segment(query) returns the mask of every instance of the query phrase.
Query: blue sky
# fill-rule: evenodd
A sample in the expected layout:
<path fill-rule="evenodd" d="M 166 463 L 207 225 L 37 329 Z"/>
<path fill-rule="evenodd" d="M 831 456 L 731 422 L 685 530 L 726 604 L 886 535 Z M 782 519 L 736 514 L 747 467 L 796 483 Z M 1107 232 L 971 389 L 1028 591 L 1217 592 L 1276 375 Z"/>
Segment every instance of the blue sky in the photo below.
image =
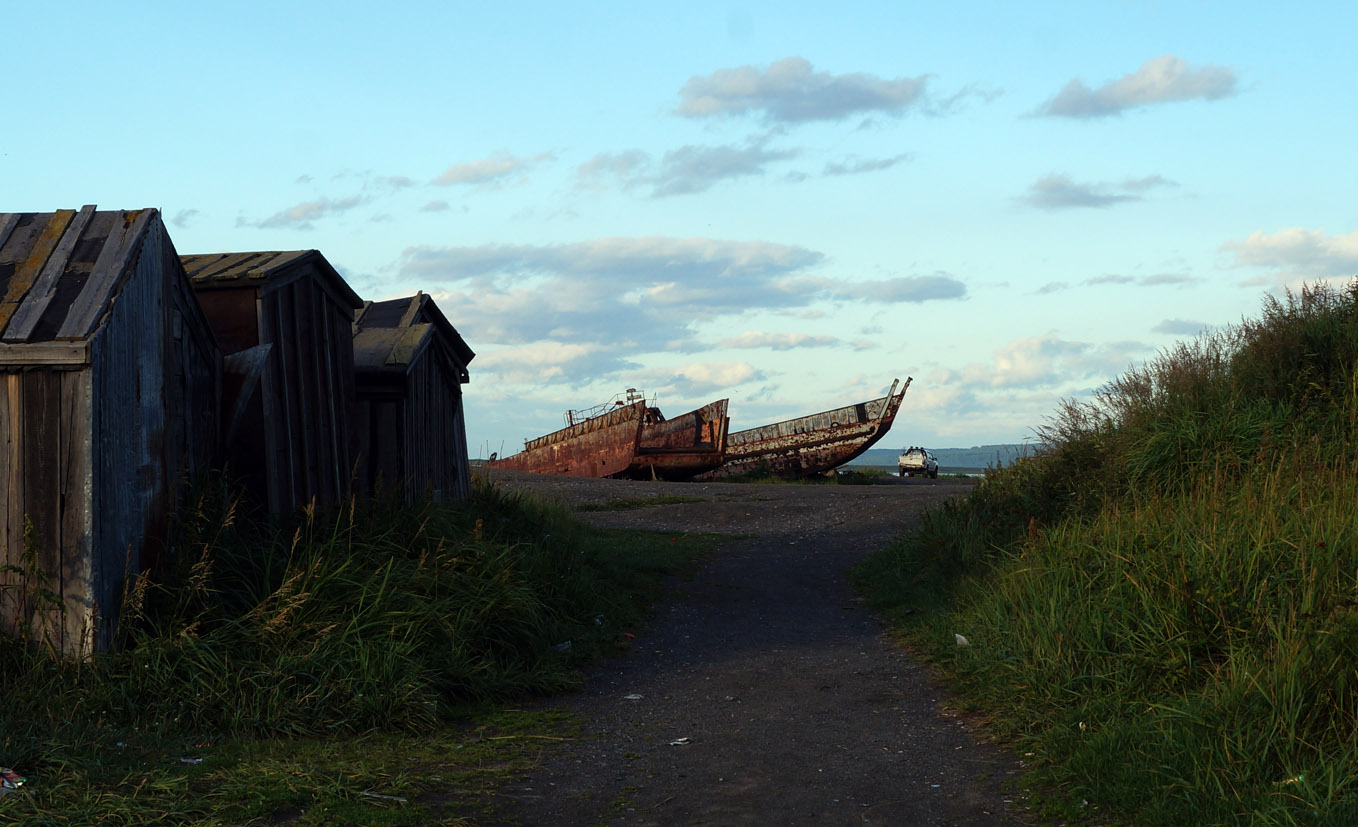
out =
<path fill-rule="evenodd" d="M 553 4 L 350 3 L 74 4 L 6 8 L 9 127 L 0 136 L 0 211 L 160 207 L 180 253 L 319 248 L 365 299 L 430 292 L 477 353 L 466 390 L 469 441 L 478 453 L 507 450 L 560 425 L 562 413 L 641 387 L 671 414 L 729 396 L 735 429 L 879 396 L 895 377 L 915 377 L 887 445 L 954 447 L 1025 440 L 1063 398 L 1079 398 L 1180 339 L 1256 314 L 1263 297 L 1292 285 L 1358 274 L 1356 6 L 1337 2 L 1278 8 L 1236 3 L 693 3 L 653 9 L 637 3 Z"/>

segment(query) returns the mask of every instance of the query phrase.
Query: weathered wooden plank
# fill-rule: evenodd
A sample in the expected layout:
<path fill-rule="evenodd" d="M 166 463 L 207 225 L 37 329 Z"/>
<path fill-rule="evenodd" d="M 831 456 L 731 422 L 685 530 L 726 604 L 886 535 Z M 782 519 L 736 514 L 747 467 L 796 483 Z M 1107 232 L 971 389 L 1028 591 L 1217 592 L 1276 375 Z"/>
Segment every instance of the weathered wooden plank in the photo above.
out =
<path fill-rule="evenodd" d="M 60 373 L 49 371 L 26 371 L 20 375 L 25 386 L 23 394 L 23 438 L 26 442 L 23 459 L 22 484 L 24 488 L 24 508 L 33 530 L 33 541 L 38 566 L 47 587 L 63 598 L 59 470 L 61 427 Z M 39 633 L 60 651 L 64 645 L 59 606 L 43 605 L 40 609 Z"/>
<path fill-rule="evenodd" d="M 402 471 L 408 498 L 423 496 L 426 490 L 437 487 L 432 472 L 438 463 L 439 434 L 430 427 L 431 404 L 429 378 L 426 362 L 418 361 L 407 366 L 406 383 L 406 396 L 402 407 L 405 420 Z"/>
<path fill-rule="evenodd" d="M 340 326 L 331 306 L 320 290 L 312 289 L 309 293 L 309 309 L 314 325 L 311 339 L 312 361 L 317 379 L 315 415 L 321 424 L 324 436 L 319 447 L 325 458 L 321 470 L 327 491 L 328 506 L 339 502 L 345 489 L 345 481 L 352 469 L 348 467 L 347 451 L 342 451 L 340 427 L 335 415 L 336 396 L 339 391 L 332 358 L 334 339 Z"/>
<path fill-rule="evenodd" d="M 224 429 L 224 442 L 229 445 L 234 443 L 248 407 L 257 392 L 273 346 L 269 344 L 265 344 L 223 357 L 222 364 L 224 374 L 231 378 L 231 391 L 234 397 L 228 401 L 231 406 Z"/>
<path fill-rule="evenodd" d="M 294 508 L 292 463 L 293 449 L 289 424 L 292 414 L 285 367 L 288 357 L 286 340 L 280 337 L 276 300 L 259 297 L 260 341 L 274 345 L 271 363 L 262 386 L 264 407 L 265 445 L 264 469 L 268 482 L 268 500 L 270 512 L 283 513 Z"/>
<path fill-rule="evenodd" d="M 25 522 L 24 454 L 29 447 L 25 442 L 24 397 L 26 386 L 22 372 L 0 375 L 6 383 L 10 414 L 9 422 L 10 464 L 5 481 L 5 492 L 10 540 L 18 551 L 22 553 Z"/>
<path fill-rule="evenodd" d="M 404 441 L 404 424 L 400 401 L 389 402 L 384 400 L 375 404 L 373 413 L 375 422 L 376 439 L 374 441 L 374 449 L 377 478 L 382 486 L 389 489 L 403 485 L 400 451 Z"/>
<path fill-rule="evenodd" d="M 284 402 L 286 417 L 280 424 L 286 438 L 287 452 L 283 459 L 287 477 L 286 499 L 288 508 L 294 508 L 306 502 L 308 493 L 303 481 L 305 477 L 303 421 L 300 409 L 301 398 L 296 334 L 290 300 L 291 290 L 287 289 L 270 296 L 276 322 L 275 339 L 281 353 L 283 370 L 279 393 Z"/>
<path fill-rule="evenodd" d="M 319 252 L 313 249 L 269 254 L 277 257 L 267 265 L 251 271 L 251 278 L 261 278 L 267 274 L 267 281 L 260 288 L 266 294 L 298 279 L 306 279 L 323 291 L 334 305 L 345 308 L 346 321 L 352 321 L 353 310 L 362 306 L 362 301 L 337 272 L 329 264 Z"/>
<path fill-rule="evenodd" d="M 247 449 L 254 455 L 249 458 L 249 464 L 261 463 L 258 469 L 262 481 L 263 503 L 271 513 L 279 513 L 276 504 L 279 485 L 274 457 L 274 446 L 276 439 L 277 421 L 280 414 L 276 388 L 279 380 L 279 357 L 276 344 L 271 341 L 271 328 L 267 323 L 267 308 L 257 293 L 254 297 L 259 341 L 270 345 L 271 350 L 263 371 L 259 388 L 260 400 L 260 418 L 258 432 L 248 436 L 242 435 L 242 441 L 247 442 Z"/>
<path fill-rule="evenodd" d="M 69 342 L 0 343 L 0 366 L 79 366 L 87 363 L 89 356 L 89 343 L 85 341 Z"/>
<path fill-rule="evenodd" d="M 352 325 L 352 331 L 356 334 L 362 328 L 364 316 L 365 316 L 374 303 L 370 300 L 364 300 L 360 308 L 354 311 L 354 317 Z"/>
<path fill-rule="evenodd" d="M 423 349 L 428 346 L 429 341 L 432 337 L 431 331 L 432 325 L 426 323 L 407 326 L 401 331 L 401 335 L 393 347 L 386 362 L 389 365 L 409 365 L 418 361 Z"/>
<path fill-rule="evenodd" d="M 96 642 L 93 636 L 98 609 L 111 618 L 118 607 L 102 607 L 91 605 L 93 552 L 92 541 L 92 480 L 90 472 L 89 371 L 61 371 L 60 376 L 60 460 L 59 464 L 61 567 L 63 601 L 67 612 L 63 635 L 68 650 L 90 651 Z"/>
<path fill-rule="evenodd" d="M 260 258 L 260 253 L 248 252 L 250 253 L 228 253 L 181 256 L 192 282 L 203 284 L 208 284 L 217 281 L 230 281 L 236 278 L 234 271 L 243 264 Z"/>
<path fill-rule="evenodd" d="M 2 249 L 21 218 L 21 214 L 15 213 L 4 213 L 0 215 L 0 249 Z"/>
<path fill-rule="evenodd" d="M 364 492 L 371 492 L 371 485 L 369 470 L 371 435 L 369 430 L 371 426 L 371 407 L 373 403 L 369 400 L 363 399 L 358 401 L 352 425 L 353 432 L 357 435 L 360 445 L 354 457 L 355 487 Z"/>
<path fill-rule="evenodd" d="M 21 400 L 19 396 L 19 373 L 0 374 L 0 630 L 9 630 L 17 608 L 13 597 L 7 598 L 5 589 L 16 585 L 20 581 L 17 573 L 4 571 L 5 566 L 20 566 L 22 551 L 22 526 L 15 530 L 15 517 L 21 513 L 21 487 L 18 482 L 18 473 L 22 466 L 21 443 L 18 437 L 21 427 Z"/>
<path fill-rule="evenodd" d="M 28 257 L 16 267 L 15 271 L 9 282 L 4 298 L 0 302 L 0 330 L 4 330 L 60 240 L 67 226 L 75 215 L 75 210 L 57 210 L 49 219 L 30 248 Z"/>
<path fill-rule="evenodd" d="M 258 266 L 253 266 L 246 270 L 244 274 L 247 278 L 255 280 L 270 279 L 277 273 L 292 264 L 300 260 L 313 251 L 307 250 L 298 250 L 263 254 L 262 259 Z M 289 279 L 283 283 L 291 283 Z"/>
<path fill-rule="evenodd" d="M 337 487 L 337 497 L 344 498 L 353 491 L 356 475 L 357 434 L 353 430 L 352 421 L 355 416 L 353 390 L 354 361 L 352 355 L 352 326 L 344 324 L 349 308 L 335 306 L 326 296 L 318 295 L 321 317 L 325 324 L 324 357 L 323 367 L 328 378 L 326 401 Z M 348 356 L 343 350 L 348 347 Z"/>
<path fill-rule="evenodd" d="M 89 334 L 93 326 L 103 314 L 108 301 L 137 248 L 147 227 L 158 214 L 153 208 L 125 213 L 121 226 L 114 226 L 85 284 L 57 333 L 58 339 L 83 338 Z"/>
<path fill-rule="evenodd" d="M 320 446 L 325 437 L 319 430 L 319 423 L 315 415 L 317 384 L 316 368 L 313 357 L 316 345 L 313 332 L 309 283 L 299 279 L 279 295 L 287 301 L 283 311 L 289 320 L 285 334 L 293 346 L 293 391 L 298 401 L 297 433 L 300 452 L 300 485 L 304 501 L 309 502 L 318 499 L 325 505 L 329 493 L 325 484 Z"/>
<path fill-rule="evenodd" d="M 333 340 L 331 344 L 331 371 L 336 378 L 335 393 L 337 440 L 342 458 L 342 466 L 345 472 L 344 483 L 344 493 L 348 494 L 353 483 L 354 460 L 358 445 L 357 435 L 352 431 L 351 423 L 355 415 L 356 393 L 353 347 L 353 336 L 344 334 L 346 329 L 341 323 L 333 329 Z M 346 318 L 351 309 L 347 306 L 342 305 L 333 311 L 338 319 Z"/>
<path fill-rule="evenodd" d="M 74 217 L 67 227 L 53 253 L 49 257 L 27 294 L 13 314 L 1 338 L 11 342 L 27 342 L 56 294 L 56 288 L 75 247 L 95 213 L 96 205 L 85 205 Z"/>
<path fill-rule="evenodd" d="M 408 328 L 414 323 L 421 308 L 421 301 L 422 291 L 417 291 L 417 293 L 408 300 L 408 304 L 398 324 L 399 328 Z"/>

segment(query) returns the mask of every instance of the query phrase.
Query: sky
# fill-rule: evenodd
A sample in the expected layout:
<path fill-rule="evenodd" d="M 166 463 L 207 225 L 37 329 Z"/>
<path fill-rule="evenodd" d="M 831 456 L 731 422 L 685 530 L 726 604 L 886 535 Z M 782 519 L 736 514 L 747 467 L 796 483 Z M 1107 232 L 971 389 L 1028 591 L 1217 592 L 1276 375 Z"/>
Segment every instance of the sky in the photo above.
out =
<path fill-rule="evenodd" d="M 1065 399 L 1079 400 L 1180 340 L 1257 315 L 1265 298 L 1316 280 L 1346 280 L 1358 271 L 1358 49 L 1358 5 L 1199 2 L 935 3 L 624 3 L 272 2 L 111 4 L 76 2 L 8 6 L 0 68 L 8 79 L 7 126 L 0 134 L 0 212 L 158 207 L 179 253 L 319 249 L 365 300 L 430 293 L 476 354 L 463 394 L 472 454 L 507 453 L 563 424 L 563 414 L 641 388 L 670 416 L 729 397 L 733 431 L 882 396 L 894 379 L 914 378 L 885 446 L 959 447 L 1028 441 Z"/>

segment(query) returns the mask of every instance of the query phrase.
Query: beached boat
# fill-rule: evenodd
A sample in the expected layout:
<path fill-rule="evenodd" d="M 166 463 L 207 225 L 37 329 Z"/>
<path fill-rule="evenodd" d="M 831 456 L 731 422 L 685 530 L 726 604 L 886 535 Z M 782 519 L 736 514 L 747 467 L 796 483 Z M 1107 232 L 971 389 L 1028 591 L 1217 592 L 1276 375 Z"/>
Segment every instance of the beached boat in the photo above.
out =
<path fill-rule="evenodd" d="M 887 396 L 868 401 L 729 434 L 724 462 L 720 467 L 701 475 L 701 479 L 718 479 L 749 473 L 765 473 L 783 477 L 804 477 L 828 472 L 860 455 L 885 435 L 890 428 L 912 379 L 908 376 L 903 386 L 895 379 Z"/>
<path fill-rule="evenodd" d="M 720 466 L 723 460 L 729 424 L 727 399 L 722 399 L 673 418 L 666 418 L 658 408 L 647 404 L 642 393 L 630 388 L 627 394 L 593 409 L 566 412 L 566 428 L 528 441 L 521 453 L 488 461 L 486 466 L 546 474 L 586 477 L 625 477 L 655 479 L 687 479 Z"/>

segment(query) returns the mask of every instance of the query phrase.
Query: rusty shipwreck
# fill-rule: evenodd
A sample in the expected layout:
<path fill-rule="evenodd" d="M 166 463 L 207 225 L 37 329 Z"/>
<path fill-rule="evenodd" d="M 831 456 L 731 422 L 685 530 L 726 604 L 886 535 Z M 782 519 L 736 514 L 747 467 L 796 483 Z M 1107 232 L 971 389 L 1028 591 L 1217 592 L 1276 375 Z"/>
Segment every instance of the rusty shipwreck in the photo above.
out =
<path fill-rule="evenodd" d="M 908 376 L 903 385 L 894 379 L 887 396 L 729 434 L 724 462 L 719 467 L 700 475 L 704 479 L 719 479 L 750 473 L 765 473 L 782 477 L 804 477 L 828 472 L 860 455 L 885 435 L 890 428 L 912 379 Z"/>
<path fill-rule="evenodd" d="M 490 459 L 487 466 L 535 473 L 585 477 L 610 477 L 683 480 L 719 467 L 724 460 L 729 424 L 727 399 L 718 400 L 673 418 L 666 418 L 657 407 L 648 404 L 642 392 L 632 389 L 608 403 L 590 409 L 569 411 L 565 414 L 566 428 L 526 441 L 523 451 L 508 457 Z"/>

